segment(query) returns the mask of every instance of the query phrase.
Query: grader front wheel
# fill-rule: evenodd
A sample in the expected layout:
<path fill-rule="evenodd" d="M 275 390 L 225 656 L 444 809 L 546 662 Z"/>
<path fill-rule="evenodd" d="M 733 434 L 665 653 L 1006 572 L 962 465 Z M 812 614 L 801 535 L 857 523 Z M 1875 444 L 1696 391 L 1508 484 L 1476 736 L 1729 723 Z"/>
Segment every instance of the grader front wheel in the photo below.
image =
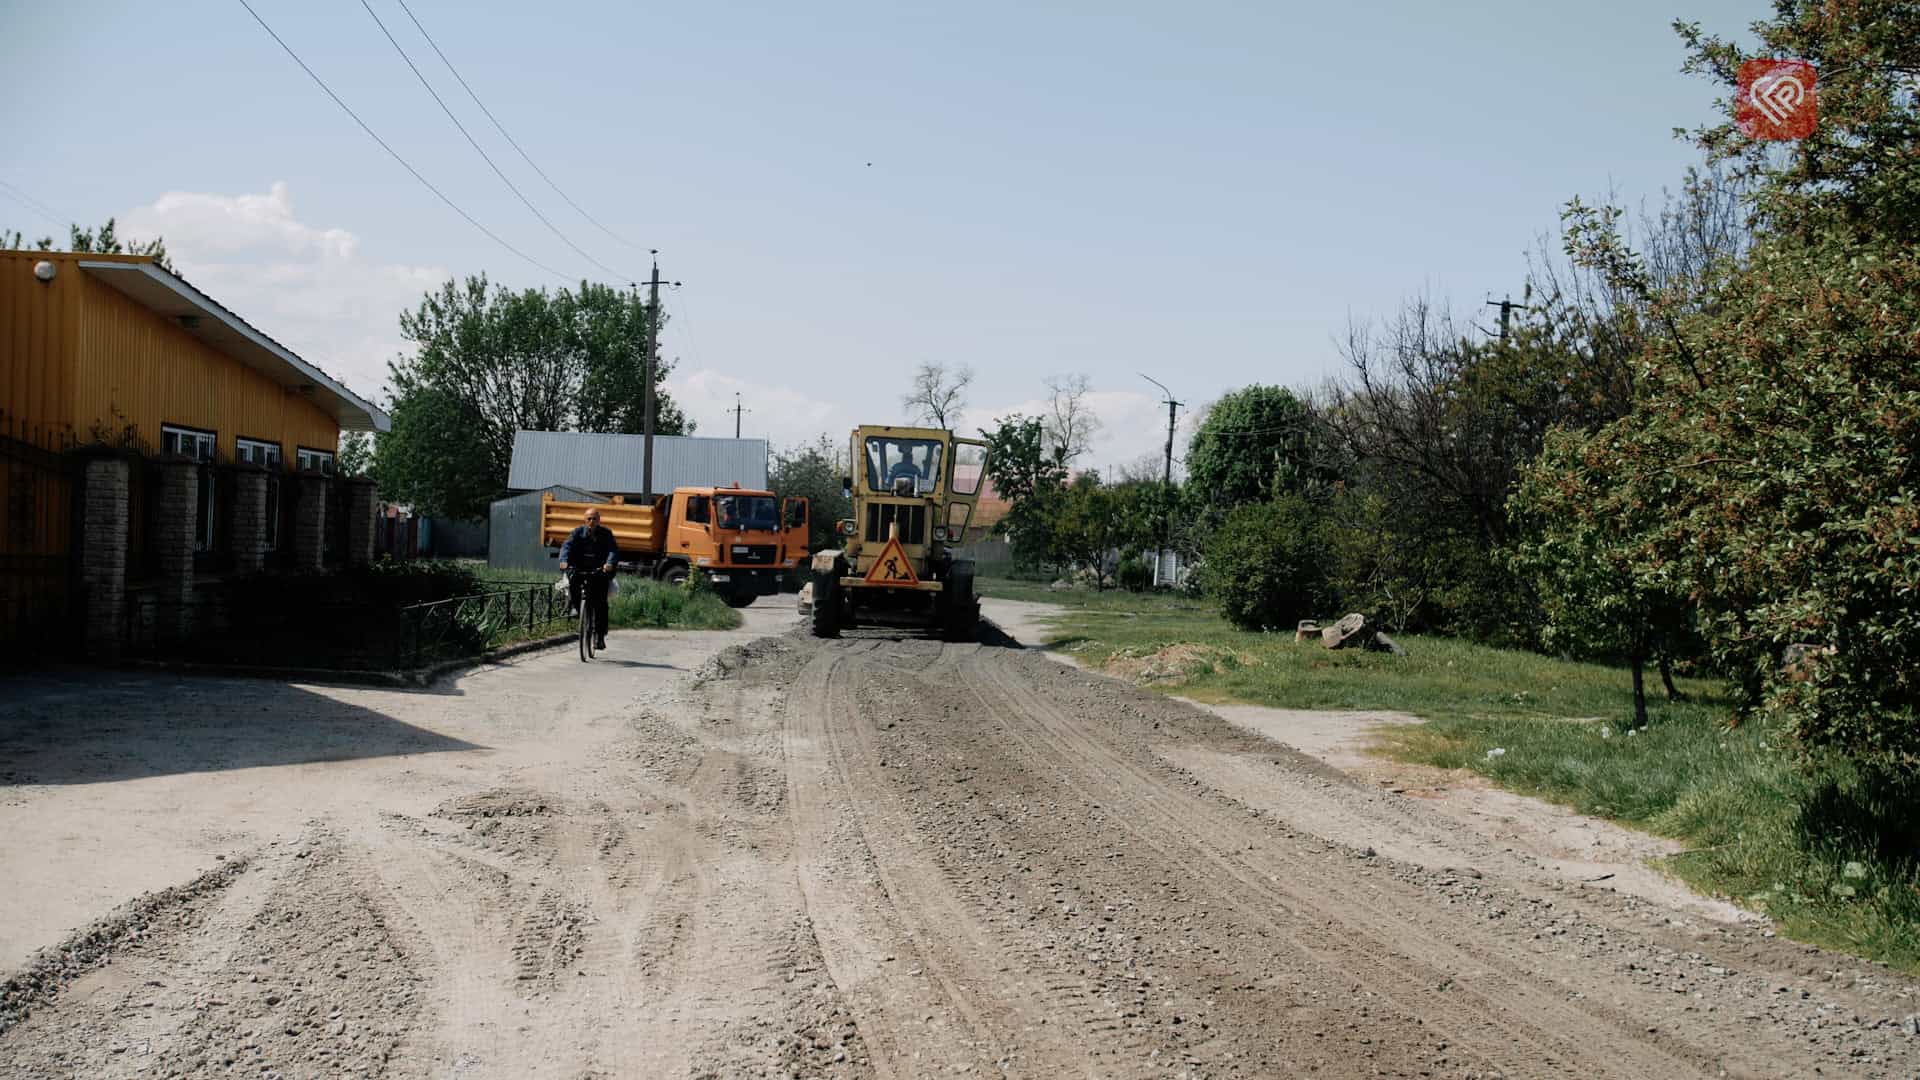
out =
<path fill-rule="evenodd" d="M 841 588 L 837 580 L 831 577 L 818 577 L 814 580 L 811 614 L 811 634 L 820 638 L 836 638 L 840 636 L 840 610 L 842 602 Z"/>

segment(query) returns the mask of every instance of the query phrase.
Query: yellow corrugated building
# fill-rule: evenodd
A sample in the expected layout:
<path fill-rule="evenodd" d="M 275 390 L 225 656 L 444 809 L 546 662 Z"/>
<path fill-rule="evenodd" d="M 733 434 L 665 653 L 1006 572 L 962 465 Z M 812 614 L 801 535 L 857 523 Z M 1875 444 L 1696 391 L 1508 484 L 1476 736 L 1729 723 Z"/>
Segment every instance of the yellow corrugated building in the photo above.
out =
<path fill-rule="evenodd" d="M 69 433 L 80 442 L 133 429 L 140 441 L 157 450 L 230 461 L 274 457 L 282 468 L 314 466 L 329 469 L 341 431 L 386 431 L 384 413 L 146 256 L 0 251 L 0 408 L 14 437 Z"/>

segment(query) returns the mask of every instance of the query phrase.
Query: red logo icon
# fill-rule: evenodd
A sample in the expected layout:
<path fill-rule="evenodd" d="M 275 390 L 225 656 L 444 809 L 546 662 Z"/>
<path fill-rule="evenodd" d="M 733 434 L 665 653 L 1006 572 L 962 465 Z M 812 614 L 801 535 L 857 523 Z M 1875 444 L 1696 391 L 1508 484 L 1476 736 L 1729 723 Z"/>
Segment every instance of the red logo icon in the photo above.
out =
<path fill-rule="evenodd" d="M 1802 60 L 1756 60 L 1744 61 L 1738 70 L 1735 118 L 1739 130 L 1747 137 L 1764 140 L 1791 140 L 1804 138 L 1812 134 L 1817 122 L 1816 72 L 1812 64 Z"/>

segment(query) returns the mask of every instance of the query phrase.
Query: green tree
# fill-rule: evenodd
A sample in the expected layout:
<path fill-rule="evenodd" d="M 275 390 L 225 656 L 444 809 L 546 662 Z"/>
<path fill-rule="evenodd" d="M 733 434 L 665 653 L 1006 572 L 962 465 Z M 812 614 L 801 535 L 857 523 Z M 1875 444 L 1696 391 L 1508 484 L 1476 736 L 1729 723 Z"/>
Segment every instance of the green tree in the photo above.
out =
<path fill-rule="evenodd" d="M 1288 628 L 1301 619 L 1320 616 L 1330 597 L 1326 585 L 1326 546 L 1322 512 L 1300 495 L 1289 495 L 1273 501 L 1246 503 L 1234 509 L 1209 541 L 1201 571 L 1203 589 L 1230 622 L 1243 629 L 1264 630 Z"/>
<path fill-rule="evenodd" d="M 1842 3 L 1776 0 L 1774 17 L 1750 27 L 1758 45 L 1751 53 L 1684 20 L 1673 25 L 1687 47 L 1686 71 L 1708 77 L 1730 93 L 1720 101 L 1722 121 L 1692 133 L 1714 161 L 1731 164 L 1739 174 L 1759 184 L 1754 206 L 1770 230 L 1807 239 L 1835 227 L 1857 234 L 1873 234 L 1910 247 L 1920 242 L 1920 101 L 1915 80 L 1920 71 L 1920 10 L 1907 0 L 1852 0 Z M 1792 57 L 1811 61 L 1818 72 L 1818 120 L 1811 135 L 1787 147 L 1742 136 L 1733 120 L 1733 95 L 1741 62 L 1754 58 Z"/>
<path fill-rule="evenodd" d="M 988 476 L 997 494 L 1011 505 L 1008 513 L 995 526 L 995 532 L 1008 537 L 1015 563 L 1029 570 L 1056 560 L 1053 533 L 1060 495 L 1067 472 L 1050 451 L 1045 421 L 1015 413 L 999 419 L 995 428 L 980 432 L 989 447 Z"/>
<path fill-rule="evenodd" d="M 840 542 L 835 532 L 835 523 L 852 516 L 852 500 L 841 483 L 848 470 L 845 443 L 823 433 L 813 443 L 774 453 L 770 473 L 770 483 L 776 493 L 784 497 L 806 497 L 810 504 L 809 550 L 816 551 L 838 547 Z"/>
<path fill-rule="evenodd" d="M 1202 505 L 1225 511 L 1239 505 L 1307 491 L 1320 479 L 1313 417 L 1307 404 L 1285 387 L 1254 385 L 1224 395 L 1209 408 L 1190 442 L 1186 462 L 1188 493 Z"/>
<path fill-rule="evenodd" d="M 1604 438 L 1564 430 L 1550 436 L 1541 458 L 1525 473 L 1511 503 L 1524 538 L 1514 546 L 1510 563 L 1516 572 L 1534 581 L 1546 619 L 1542 643 L 1563 654 L 1593 659 L 1626 660 L 1631 670 L 1636 726 L 1647 724 L 1644 670 L 1649 659 L 1657 660 L 1668 700 L 1680 697 L 1672 679 L 1672 661 L 1691 652 L 1691 611 L 1670 564 L 1642 557 L 1662 507 L 1646 499 L 1631 478 L 1613 471 L 1612 445 Z"/>
<path fill-rule="evenodd" d="M 67 251 L 78 253 L 152 255 L 157 265 L 170 272 L 174 271 L 163 240 L 159 237 L 146 241 L 125 241 L 117 234 L 116 219 L 110 218 L 99 228 L 86 228 L 76 224 L 70 226 Z M 28 250 L 27 242 L 19 230 L 0 230 L 0 248 L 15 250 Z M 43 236 L 32 242 L 31 250 L 48 251 L 56 250 L 53 237 Z"/>
<path fill-rule="evenodd" d="M 1643 258 L 1621 242 L 1614 215 L 1572 205 L 1569 247 L 1580 259 L 1656 304 L 1662 332 L 1649 336 L 1639 366 L 1635 411 L 1589 437 L 1584 468 L 1605 477 L 1646 525 L 1594 544 L 1613 564 L 1694 601 L 1713 660 L 1739 687 L 1745 708 L 1780 717 L 1806 749 L 1833 748 L 1875 768 L 1911 769 L 1920 758 L 1920 523 L 1913 456 L 1920 434 L 1920 258 L 1914 246 L 1920 202 L 1920 105 L 1906 80 L 1920 65 L 1920 9 L 1884 1 L 1833 5 L 1785 3 L 1754 31 L 1768 53 L 1805 56 L 1821 66 L 1820 118 L 1815 137 L 1780 149 L 1753 146 L 1725 123 L 1698 133 L 1709 153 L 1738 162 L 1751 182 L 1762 232 L 1744 258 L 1720 268 L 1687 304 L 1663 294 Z M 1742 52 L 1683 23 L 1692 68 L 1731 84 Z M 1781 662 L 1793 643 L 1821 647 L 1800 663 Z"/>
<path fill-rule="evenodd" d="M 400 317 L 402 333 L 417 351 L 389 365 L 393 430 L 379 441 L 375 471 L 385 492 L 428 513 L 460 518 L 478 517 L 505 486 L 516 430 L 639 432 L 645 379 L 642 353 L 647 310 L 632 294 L 585 283 L 577 290 L 512 292 L 477 276 L 447 284 Z M 656 433 L 681 435 L 693 429 L 662 385 L 672 365 L 662 362 L 656 369 Z"/>
<path fill-rule="evenodd" d="M 1050 534 L 1054 559 L 1060 565 L 1091 570 L 1097 591 L 1104 591 L 1117 565 L 1117 550 L 1122 541 L 1123 527 L 1121 501 L 1112 490 L 1102 484 L 1096 472 L 1089 470 L 1082 473 L 1048 504 L 1051 511 Z"/>
<path fill-rule="evenodd" d="M 370 471 L 373 454 L 373 438 L 365 432 L 342 432 L 338 442 L 336 461 L 336 471 L 338 475 L 346 477 L 362 476 Z"/>

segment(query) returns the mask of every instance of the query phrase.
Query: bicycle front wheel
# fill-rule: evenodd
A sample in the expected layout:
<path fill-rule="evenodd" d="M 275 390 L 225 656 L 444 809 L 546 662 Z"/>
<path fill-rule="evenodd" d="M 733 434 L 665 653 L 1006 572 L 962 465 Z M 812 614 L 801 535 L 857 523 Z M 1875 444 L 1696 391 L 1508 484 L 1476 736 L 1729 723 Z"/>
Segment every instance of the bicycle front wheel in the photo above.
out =
<path fill-rule="evenodd" d="M 583 595 L 580 614 L 578 622 L 580 658 L 583 662 L 590 661 L 593 657 L 594 610 L 590 597 Z"/>

